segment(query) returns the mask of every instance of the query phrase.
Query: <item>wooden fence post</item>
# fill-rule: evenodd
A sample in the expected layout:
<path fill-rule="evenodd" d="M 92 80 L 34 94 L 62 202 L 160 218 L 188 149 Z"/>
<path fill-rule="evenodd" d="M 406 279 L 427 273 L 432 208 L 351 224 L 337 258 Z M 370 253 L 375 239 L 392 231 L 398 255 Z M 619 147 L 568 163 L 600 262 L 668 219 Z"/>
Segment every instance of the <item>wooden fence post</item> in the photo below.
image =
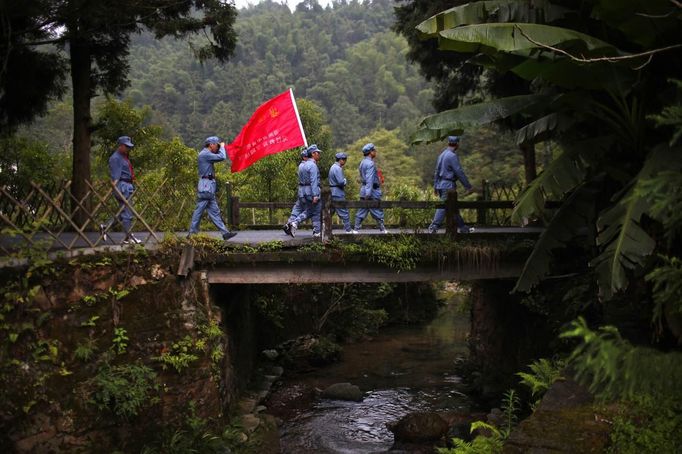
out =
<path fill-rule="evenodd" d="M 331 201 L 331 190 L 326 186 L 322 188 L 321 197 L 320 203 L 322 203 L 322 209 L 323 237 L 324 241 L 331 240 L 333 235 L 332 232 L 333 228 L 332 224 Z"/>
<path fill-rule="evenodd" d="M 448 190 L 446 197 L 445 204 L 445 219 L 446 235 L 453 239 L 457 236 L 457 225 L 456 221 L 455 216 L 457 212 L 457 193 L 455 188 Z"/>
<path fill-rule="evenodd" d="M 239 196 L 233 196 L 230 203 L 231 207 L 231 227 L 237 229 L 240 223 L 240 215 Z"/>
<path fill-rule="evenodd" d="M 482 207 L 477 210 L 477 224 L 483 226 L 487 225 L 487 209 Z M 481 187 L 481 192 L 477 198 L 477 200 L 481 201 L 485 201 L 488 197 L 487 190 L 487 180 L 483 179 Z"/>

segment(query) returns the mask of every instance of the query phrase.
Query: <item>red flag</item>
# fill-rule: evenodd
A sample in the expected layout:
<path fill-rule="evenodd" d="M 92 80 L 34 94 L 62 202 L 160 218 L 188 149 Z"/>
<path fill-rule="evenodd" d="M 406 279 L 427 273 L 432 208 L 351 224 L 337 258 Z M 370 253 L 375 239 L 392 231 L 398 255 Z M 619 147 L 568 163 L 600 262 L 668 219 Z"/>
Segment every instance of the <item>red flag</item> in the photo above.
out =
<path fill-rule="evenodd" d="M 232 143 L 228 144 L 227 150 L 232 163 L 231 172 L 238 172 L 246 168 L 263 157 L 303 145 L 307 146 L 307 142 L 295 101 L 292 90 L 289 90 L 267 101 L 258 108 Z"/>

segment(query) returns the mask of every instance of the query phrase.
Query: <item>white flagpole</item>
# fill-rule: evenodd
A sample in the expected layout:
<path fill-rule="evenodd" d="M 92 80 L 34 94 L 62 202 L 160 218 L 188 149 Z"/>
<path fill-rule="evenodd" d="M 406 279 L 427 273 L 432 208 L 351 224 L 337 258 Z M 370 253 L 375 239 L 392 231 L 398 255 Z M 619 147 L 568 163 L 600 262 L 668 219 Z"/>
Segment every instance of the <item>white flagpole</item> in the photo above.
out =
<path fill-rule="evenodd" d="M 304 146 L 307 147 L 308 145 L 306 136 L 302 124 L 298 110 L 296 102 L 294 97 L 292 88 L 289 88 L 291 99 L 294 109 L 300 130 L 303 137 L 304 142 Z"/>

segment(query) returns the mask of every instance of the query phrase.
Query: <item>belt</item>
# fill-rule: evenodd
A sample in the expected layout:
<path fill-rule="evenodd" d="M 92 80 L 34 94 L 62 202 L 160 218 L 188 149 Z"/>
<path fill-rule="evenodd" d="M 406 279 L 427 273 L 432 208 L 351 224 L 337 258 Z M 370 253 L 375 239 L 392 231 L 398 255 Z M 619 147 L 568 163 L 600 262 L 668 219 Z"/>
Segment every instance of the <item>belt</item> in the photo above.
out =
<path fill-rule="evenodd" d="M 343 188 L 346 186 L 344 185 L 329 185 L 329 187 L 334 187 Z"/>
<path fill-rule="evenodd" d="M 132 183 L 132 180 L 131 179 L 127 179 L 121 178 L 118 180 L 124 182 L 128 183 Z"/>
<path fill-rule="evenodd" d="M 311 186 L 311 184 L 307 184 L 299 183 L 299 186 Z"/>
<path fill-rule="evenodd" d="M 216 178 L 212 175 L 208 175 L 206 176 L 202 176 L 201 179 L 204 179 L 213 180 Z"/>

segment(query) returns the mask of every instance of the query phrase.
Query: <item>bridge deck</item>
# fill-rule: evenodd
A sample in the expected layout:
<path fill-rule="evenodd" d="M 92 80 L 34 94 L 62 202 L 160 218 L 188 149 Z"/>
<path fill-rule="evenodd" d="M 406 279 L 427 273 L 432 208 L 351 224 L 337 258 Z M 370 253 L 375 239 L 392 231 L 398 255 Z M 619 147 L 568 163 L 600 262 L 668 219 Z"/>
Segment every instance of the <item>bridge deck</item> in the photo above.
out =
<path fill-rule="evenodd" d="M 73 244 L 71 249 L 83 249 L 100 250 L 105 248 L 116 249 L 121 247 L 124 236 L 123 232 L 111 232 L 107 241 L 103 241 L 98 232 L 88 232 L 84 235 L 97 247 L 93 248 L 74 232 L 64 232 L 55 237 L 45 233 L 36 234 L 33 240 L 44 240 L 51 243 L 50 249 L 56 251 L 65 249 L 62 243 L 69 245 Z M 299 243 L 313 241 L 311 230 L 299 230 L 295 238 L 288 236 L 281 230 L 248 230 L 238 232 L 238 235 L 229 240 L 229 243 L 255 245 L 278 240 L 287 245 L 295 246 Z M 461 235 L 469 237 L 483 238 L 489 236 L 511 235 L 511 236 L 528 234 L 537 235 L 543 229 L 532 227 L 509 227 L 501 228 L 484 227 L 476 229 L 474 233 Z M 9 250 L 16 250 L 24 241 L 22 237 L 0 235 L 0 247 Z M 140 240 L 144 246 L 153 249 L 158 241 L 147 232 L 138 232 L 134 234 Z M 413 234 L 417 233 L 426 234 L 425 229 L 417 232 L 412 229 L 389 229 L 389 234 Z M 369 228 L 361 230 L 357 236 L 370 235 L 381 235 L 378 230 Z M 332 231 L 335 236 L 344 237 L 352 236 L 341 229 Z M 219 232 L 201 232 L 205 235 L 219 239 Z M 175 232 L 174 235 L 182 238 L 186 237 L 187 232 Z M 156 231 L 156 236 L 162 241 L 165 233 Z M 444 235 L 442 230 L 436 235 Z"/>

